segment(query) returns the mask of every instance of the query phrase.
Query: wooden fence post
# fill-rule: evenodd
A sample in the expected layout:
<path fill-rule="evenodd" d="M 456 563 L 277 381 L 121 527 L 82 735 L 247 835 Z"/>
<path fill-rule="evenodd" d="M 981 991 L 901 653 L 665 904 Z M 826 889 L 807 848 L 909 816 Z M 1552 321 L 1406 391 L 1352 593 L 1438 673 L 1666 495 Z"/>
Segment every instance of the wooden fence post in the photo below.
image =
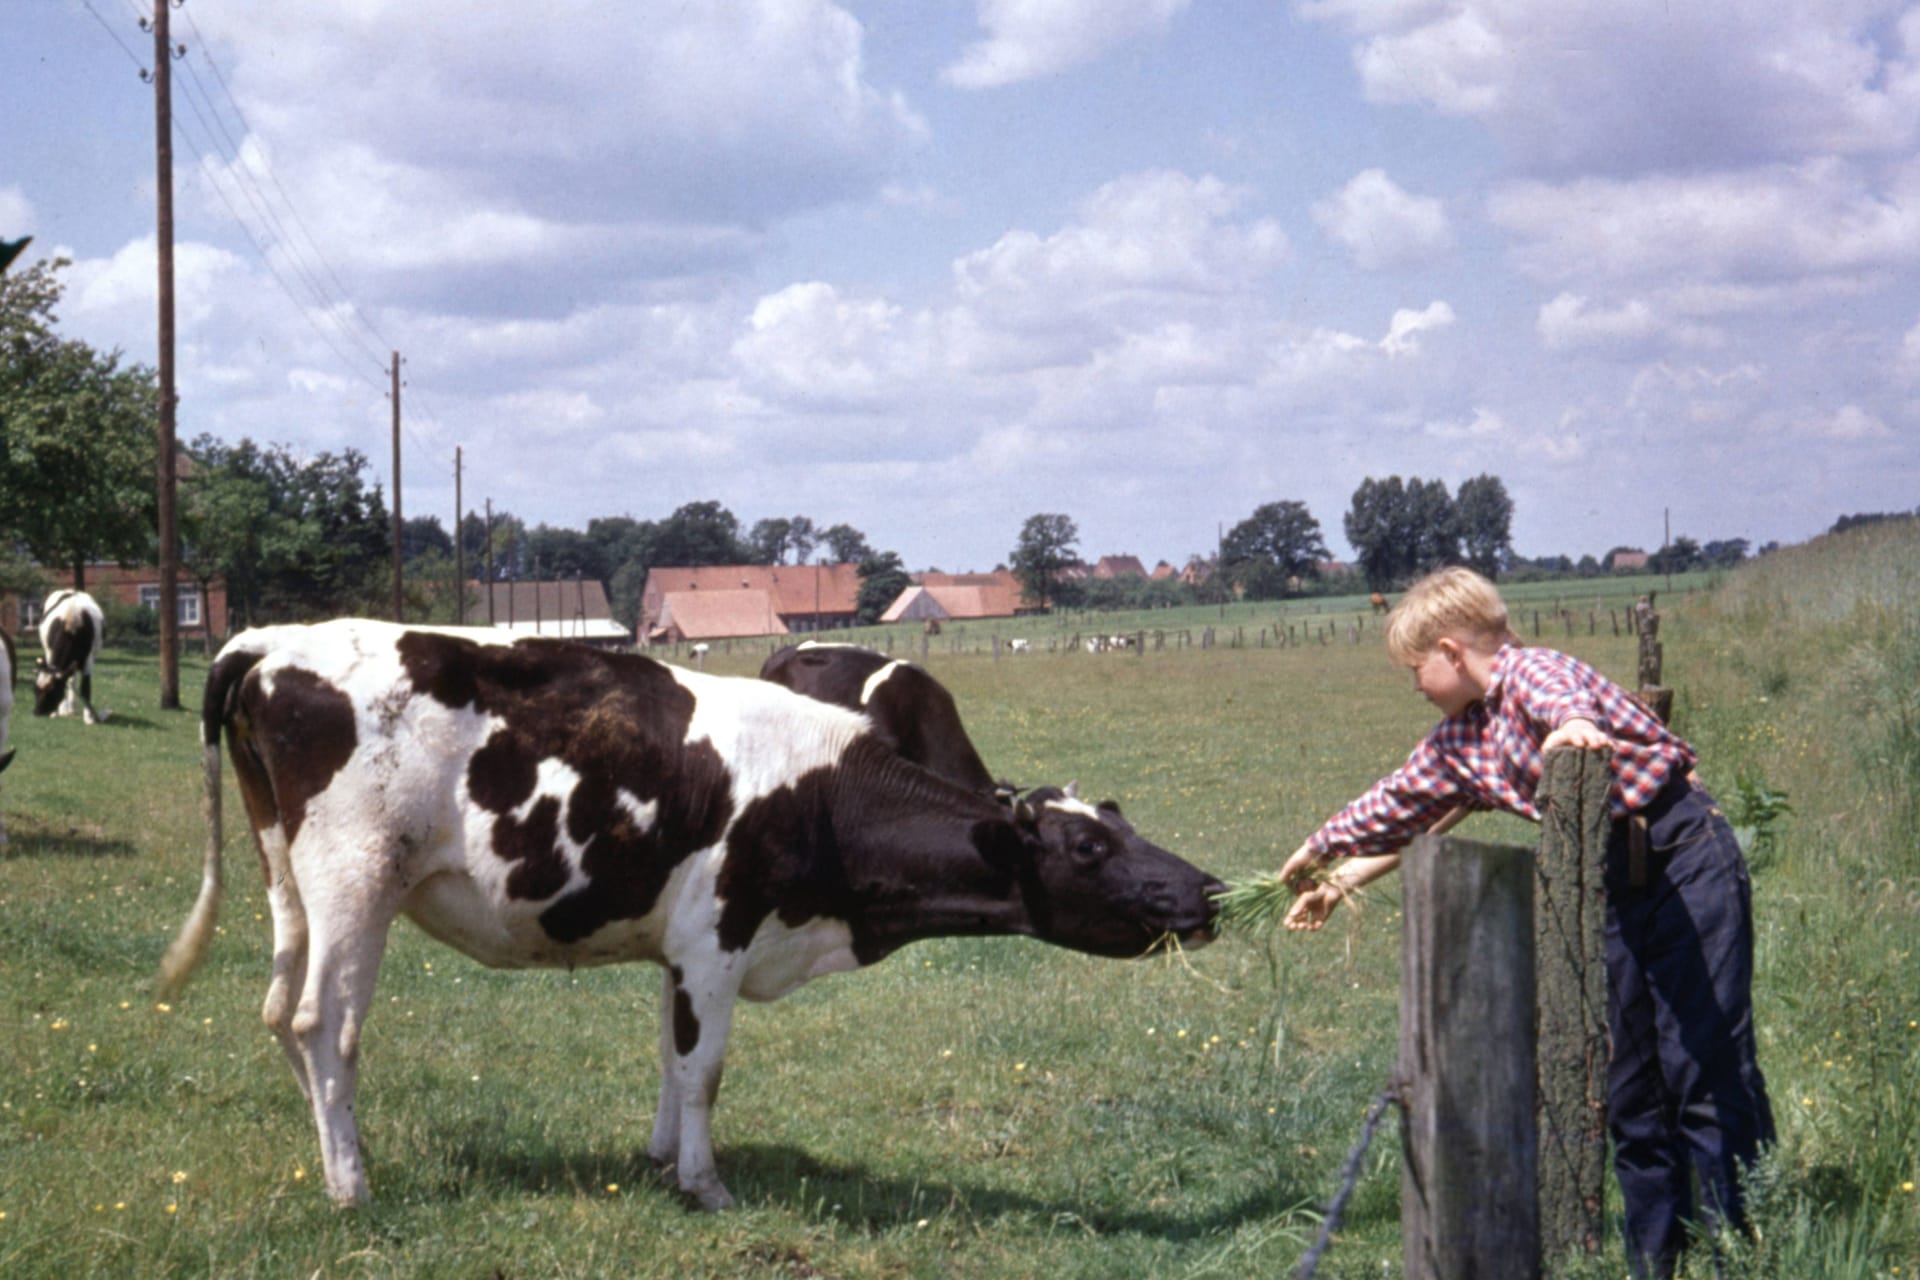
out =
<path fill-rule="evenodd" d="M 1606 1162 L 1607 995 L 1604 946 L 1606 902 L 1602 880 L 1607 841 L 1612 824 L 1607 805 L 1612 778 L 1608 753 L 1558 747 L 1547 756 L 1539 792 L 1542 820 L 1535 913 L 1540 1155 L 1540 1224 L 1543 1255 L 1551 1261 L 1575 1250 L 1589 1256 L 1599 1253 L 1604 1235 L 1603 1203 Z"/>
<path fill-rule="evenodd" d="M 1403 1106 L 1402 1267 L 1409 1280 L 1538 1279 L 1540 1253 L 1535 1096 L 1533 909 L 1534 850 L 1518 846 L 1487 844 L 1429 835 L 1419 837 L 1402 865 L 1404 917 L 1398 1072 Z"/>

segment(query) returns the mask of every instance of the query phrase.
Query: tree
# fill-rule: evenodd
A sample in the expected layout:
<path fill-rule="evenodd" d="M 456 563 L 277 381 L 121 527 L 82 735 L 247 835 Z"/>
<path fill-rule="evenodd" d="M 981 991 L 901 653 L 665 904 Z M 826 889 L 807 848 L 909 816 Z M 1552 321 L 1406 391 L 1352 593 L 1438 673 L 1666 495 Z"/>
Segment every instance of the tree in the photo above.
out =
<path fill-rule="evenodd" d="M 651 565 L 657 567 L 690 567 L 735 564 L 749 561 L 752 553 L 742 545 L 737 518 L 716 501 L 708 500 L 683 505 L 660 524 L 655 536 Z"/>
<path fill-rule="evenodd" d="M 874 554 L 863 533 L 847 524 L 843 523 L 830 526 L 820 537 L 828 547 L 833 562 L 858 564 Z"/>
<path fill-rule="evenodd" d="M 1700 559 L 1707 567 L 1723 569 L 1734 568 L 1747 558 L 1749 543 L 1744 537 L 1731 539 L 1709 541 L 1701 548 Z"/>
<path fill-rule="evenodd" d="M 430 555 L 449 560 L 453 558 L 454 546 L 453 539 L 436 515 L 409 517 L 403 521 L 401 535 L 402 562 L 410 571 L 418 561 Z"/>
<path fill-rule="evenodd" d="M 1413 546 L 1413 571 L 1423 574 L 1442 567 L 1459 563 L 1461 558 L 1461 533 L 1457 509 L 1443 480 L 1423 481 L 1414 477 L 1407 482 L 1406 493 L 1409 523 Z"/>
<path fill-rule="evenodd" d="M 205 434 L 192 444 L 191 516 L 186 537 L 198 573 L 215 564 L 228 584 L 230 608 L 238 607 L 245 621 L 296 620 L 350 613 L 380 613 L 386 594 L 391 556 L 391 524 L 378 488 L 367 483 L 367 459 L 356 450 L 299 459 L 284 445 L 263 450 L 248 439 L 230 447 Z"/>
<path fill-rule="evenodd" d="M 857 573 L 861 581 L 856 600 L 856 619 L 862 625 L 871 625 L 878 622 L 886 610 L 912 582 L 897 552 L 887 551 L 872 554 L 858 564 Z"/>
<path fill-rule="evenodd" d="M 1012 570 L 1023 586 L 1028 597 L 1035 600 L 1044 612 L 1058 595 L 1056 583 L 1062 570 L 1077 561 L 1076 545 L 1078 537 L 1076 524 L 1065 514 L 1042 514 L 1031 515 L 1024 523 L 1016 546 L 1010 557 Z"/>
<path fill-rule="evenodd" d="M 0 537 L 20 544 L 42 565 L 69 568 L 75 588 L 85 587 L 85 565 L 96 560 L 149 560 L 156 551 L 155 420 L 157 390 L 153 372 L 143 366 L 120 367 L 120 353 L 100 354 L 82 341 L 61 339 L 54 331 L 56 306 L 62 291 L 57 272 L 68 263 L 58 258 L 0 278 Z"/>
<path fill-rule="evenodd" d="M 1501 569 L 1512 556 L 1510 529 L 1513 505 L 1501 480 L 1495 476 L 1484 474 L 1463 482 L 1455 499 L 1460 534 L 1468 564 L 1489 579 L 1496 579 Z"/>
<path fill-rule="evenodd" d="M 1354 547 L 1369 588 L 1385 591 L 1412 569 L 1414 562 L 1414 540 L 1405 486 L 1397 474 L 1383 481 L 1368 476 L 1355 491 L 1343 523 L 1348 543 Z"/>
<path fill-rule="evenodd" d="M 1272 599 L 1287 594 L 1289 579 L 1317 577 L 1318 563 L 1331 557 L 1317 522 L 1303 503 L 1290 500 L 1265 503 L 1227 533 L 1220 551 L 1230 572 L 1254 599 Z"/>
<path fill-rule="evenodd" d="M 613 567 L 606 563 L 601 545 L 588 535 L 577 530 L 540 524 L 528 534 L 527 552 L 534 578 L 545 580 L 593 579 L 604 584 L 611 576 Z"/>

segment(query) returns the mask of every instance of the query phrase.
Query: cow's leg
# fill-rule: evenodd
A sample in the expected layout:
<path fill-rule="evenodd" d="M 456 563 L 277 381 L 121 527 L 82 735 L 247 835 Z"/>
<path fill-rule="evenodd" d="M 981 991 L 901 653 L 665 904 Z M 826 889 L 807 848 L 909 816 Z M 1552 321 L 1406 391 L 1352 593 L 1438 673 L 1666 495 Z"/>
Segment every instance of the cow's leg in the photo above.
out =
<path fill-rule="evenodd" d="M 710 1116 L 720 1085 L 724 1054 L 740 978 L 733 966 L 715 954 L 702 956 L 696 964 L 670 967 L 664 989 L 661 1042 L 663 1051 L 661 1100 L 649 1153 L 658 1162 L 674 1161 L 679 1189 L 706 1210 L 731 1208 L 734 1200 L 718 1176 L 713 1154 Z"/>
<path fill-rule="evenodd" d="M 290 1032 L 303 1064 L 320 1141 L 328 1194 L 341 1206 L 364 1204 L 369 1196 L 354 1112 L 360 1032 L 371 1003 L 377 973 L 398 900 L 372 873 L 360 883 L 341 883 L 336 871 L 343 865 L 363 861 L 366 871 L 387 862 L 384 851 L 369 856 L 357 849 L 338 847 L 323 851 L 309 849 L 305 863 L 328 859 L 337 874 L 316 884 L 314 875 L 303 876 L 299 887 L 308 931 L 305 976 Z"/>
<path fill-rule="evenodd" d="M 90 725 L 102 723 L 107 719 L 106 715 L 95 711 L 92 701 L 91 685 L 92 667 L 90 662 L 82 671 L 78 680 L 79 696 L 79 703 L 85 723 Z"/>
<path fill-rule="evenodd" d="M 276 1036 L 291 1065 L 302 1093 L 311 1101 L 314 1095 L 305 1058 L 292 1032 L 296 995 L 304 989 L 308 957 L 308 921 L 290 875 L 275 873 L 268 892 L 274 935 L 272 976 L 262 1012 L 263 1020 Z"/>

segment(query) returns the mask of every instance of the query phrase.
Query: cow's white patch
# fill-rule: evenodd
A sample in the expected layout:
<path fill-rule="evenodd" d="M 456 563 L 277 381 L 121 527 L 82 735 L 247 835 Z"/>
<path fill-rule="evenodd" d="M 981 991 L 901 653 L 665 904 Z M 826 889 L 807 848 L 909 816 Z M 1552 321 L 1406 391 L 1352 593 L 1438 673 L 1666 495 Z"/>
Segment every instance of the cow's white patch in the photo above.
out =
<path fill-rule="evenodd" d="M 864 684 L 861 693 L 860 702 L 863 707 L 871 702 L 878 690 L 896 670 L 906 665 L 903 661 L 896 659 L 872 673 Z"/>
<path fill-rule="evenodd" d="M 814 978 L 833 973 L 851 971 L 859 967 L 848 926 L 840 920 L 828 918 L 815 919 L 797 927 L 788 927 L 772 916 L 760 928 L 751 943 L 740 991 L 748 1000 L 769 1001 L 780 998 Z"/>

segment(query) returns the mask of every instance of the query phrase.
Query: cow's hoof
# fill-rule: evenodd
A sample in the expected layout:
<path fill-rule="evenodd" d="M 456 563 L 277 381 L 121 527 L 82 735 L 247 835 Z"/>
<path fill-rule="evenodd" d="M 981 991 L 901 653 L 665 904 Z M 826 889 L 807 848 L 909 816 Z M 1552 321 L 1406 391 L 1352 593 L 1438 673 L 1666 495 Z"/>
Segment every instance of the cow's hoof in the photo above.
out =
<path fill-rule="evenodd" d="M 735 1205 L 735 1201 L 724 1185 L 717 1181 L 698 1187 L 682 1187 L 682 1194 L 687 1197 L 694 1207 L 704 1212 L 716 1212 L 732 1209 Z"/>

